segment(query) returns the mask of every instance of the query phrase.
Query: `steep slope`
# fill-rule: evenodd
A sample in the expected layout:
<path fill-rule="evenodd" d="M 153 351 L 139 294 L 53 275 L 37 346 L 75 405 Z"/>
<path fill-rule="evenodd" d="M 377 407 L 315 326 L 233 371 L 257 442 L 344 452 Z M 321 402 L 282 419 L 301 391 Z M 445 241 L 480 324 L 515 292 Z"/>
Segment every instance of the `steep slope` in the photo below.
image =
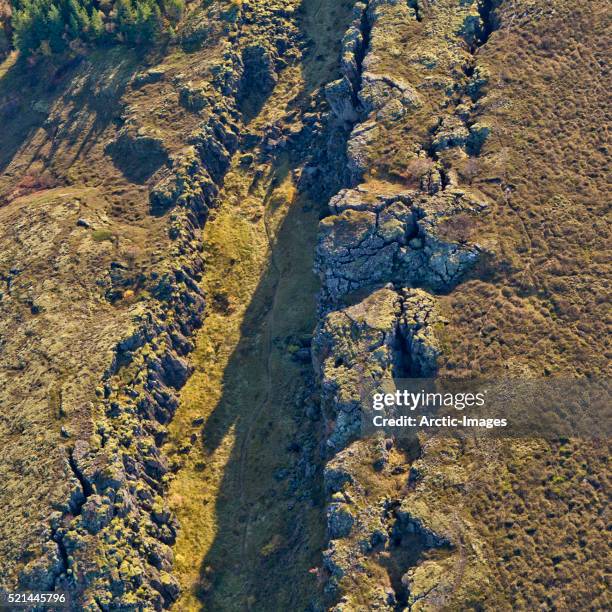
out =
<path fill-rule="evenodd" d="M 420 438 L 410 444 L 387 438 L 360 440 L 363 380 L 382 385 L 396 377 L 436 375 L 453 378 L 603 374 L 609 369 L 607 338 L 603 330 L 606 279 L 609 273 L 607 208 L 594 191 L 603 185 L 603 132 L 592 131 L 593 145 L 578 141 L 562 119 L 565 67 L 585 55 L 582 86 L 594 93 L 584 105 L 595 118 L 604 106 L 602 63 L 581 48 L 599 49 L 607 19 L 595 6 L 580 8 L 562 1 L 551 6 L 516 2 L 481 3 L 419 2 L 408 5 L 382 0 L 363 4 L 363 19 L 349 38 L 361 40 L 345 78 L 352 83 L 338 109 L 358 120 L 348 145 L 352 182 L 330 202 L 330 216 L 321 223 L 316 265 L 322 279 L 321 320 L 315 338 L 315 361 L 319 371 L 330 458 L 326 469 L 329 544 L 321 572 L 334 609 L 426 609 L 458 609 L 605 608 L 609 603 L 603 575 L 607 554 L 598 544 L 607 494 L 606 443 L 591 440 L 523 441 Z M 569 156 L 563 162 L 538 147 L 552 143 Z M 582 212 L 570 222 L 564 214 L 571 200 Z M 579 558 L 586 572 L 570 573 L 569 564 Z M 587 237 L 590 246 L 571 240 L 574 230 Z M 552 31 L 565 34 L 564 45 L 552 43 Z M 588 161 L 592 170 L 587 174 L 572 171 Z M 572 121 L 586 121 L 581 110 Z"/>
<path fill-rule="evenodd" d="M 187 336 L 200 324 L 205 300 L 197 284 L 202 266 L 200 232 L 238 142 L 234 119 L 240 118 L 239 106 L 257 102 L 274 80 L 273 48 L 261 47 L 256 28 L 276 29 L 279 47 L 290 34 L 283 27 L 284 11 L 222 3 L 194 10 L 185 23 L 187 51 L 176 45 L 165 53 L 139 56 L 124 49 L 97 52 L 58 68 L 45 60 L 30 71 L 19 63 L 7 65 L 3 80 L 3 113 L 13 118 L 3 148 L 2 213 L 16 230 L 13 248 L 3 253 L 3 407 L 3 442 L 8 451 L 2 467 L 8 486 L 2 493 L 9 511 L 2 523 L 3 541 L 2 587 L 69 590 L 76 609 L 142 607 L 159 610 L 177 597 L 178 589 L 170 574 L 176 523 L 163 503 L 167 466 L 159 449 L 177 404 L 175 392 L 191 373 L 184 357 L 193 348 Z M 269 81 L 251 85 L 256 70 Z"/>
<path fill-rule="evenodd" d="M 294 17 L 301 58 L 280 73 L 275 89 L 258 113 L 247 121 L 245 142 L 235 156 L 219 197 L 220 206 L 204 230 L 207 269 L 203 283 L 211 302 L 205 324 L 196 342 L 194 375 L 181 394 L 181 403 L 172 426 L 168 453 L 176 458 L 177 475 L 170 488 L 170 501 L 182 526 L 175 548 L 177 574 L 184 587 L 184 596 L 177 604 L 181 609 L 254 610 L 305 609 L 316 595 L 316 577 L 308 571 L 318 563 L 325 533 L 320 482 L 316 393 L 310 362 L 310 337 L 315 323 L 317 283 L 312 268 L 321 206 L 339 186 L 345 163 L 343 147 L 347 134 L 344 126 L 332 124 L 322 87 L 339 74 L 339 30 L 345 29 L 351 6 L 324 1 L 304 3 Z"/>

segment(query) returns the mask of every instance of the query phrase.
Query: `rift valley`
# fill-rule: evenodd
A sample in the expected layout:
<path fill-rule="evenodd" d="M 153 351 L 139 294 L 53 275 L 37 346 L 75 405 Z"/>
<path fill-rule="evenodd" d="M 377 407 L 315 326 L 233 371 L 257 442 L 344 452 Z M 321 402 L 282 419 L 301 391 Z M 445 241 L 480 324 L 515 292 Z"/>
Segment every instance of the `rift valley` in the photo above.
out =
<path fill-rule="evenodd" d="M 382 392 L 396 379 L 591 379 L 609 376 L 609 73 L 610 10 L 606 2 L 552 0 L 0 0 L 0 592 L 63 592 L 74 610 L 353 611 L 386 610 L 610 610 L 607 506 L 610 495 L 607 437 L 556 438 L 367 434 L 362 431 L 364 381 Z"/>

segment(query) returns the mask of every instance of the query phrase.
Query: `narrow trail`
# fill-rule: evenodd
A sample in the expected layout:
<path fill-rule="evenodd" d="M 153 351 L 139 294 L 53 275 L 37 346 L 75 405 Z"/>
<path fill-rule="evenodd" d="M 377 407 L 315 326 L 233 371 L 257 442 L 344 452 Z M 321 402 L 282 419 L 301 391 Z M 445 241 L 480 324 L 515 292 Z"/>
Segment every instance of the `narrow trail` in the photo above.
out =
<path fill-rule="evenodd" d="M 270 256 L 269 262 L 276 275 L 276 279 L 274 283 L 274 293 L 271 306 L 266 317 L 264 340 L 266 359 L 266 386 L 265 395 L 257 409 L 250 417 L 249 425 L 240 447 L 239 462 L 239 476 L 237 485 L 241 495 L 240 500 L 240 506 L 245 505 L 245 470 L 248 453 L 253 435 L 253 431 L 259 420 L 264 409 L 269 406 L 272 395 L 272 333 L 274 318 L 278 300 L 278 286 L 281 276 L 281 271 L 276 261 L 272 236 L 269 225 L 269 198 L 265 199 L 264 206 L 263 223 Z M 252 516 L 252 508 L 250 508 L 244 525 L 241 546 L 242 555 L 246 554 L 250 527 Z"/>

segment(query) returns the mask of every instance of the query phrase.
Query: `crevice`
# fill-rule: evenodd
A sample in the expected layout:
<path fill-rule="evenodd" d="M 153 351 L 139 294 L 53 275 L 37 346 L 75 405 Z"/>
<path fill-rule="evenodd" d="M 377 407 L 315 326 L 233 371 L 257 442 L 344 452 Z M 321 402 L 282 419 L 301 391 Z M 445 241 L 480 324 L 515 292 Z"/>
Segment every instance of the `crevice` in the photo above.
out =
<path fill-rule="evenodd" d="M 61 568 L 57 574 L 54 581 L 56 586 L 58 580 L 62 575 L 67 574 L 67 570 L 69 569 L 69 556 L 65 544 L 63 540 L 63 536 L 55 530 L 52 537 L 57 545 L 61 563 Z"/>
<path fill-rule="evenodd" d="M 415 17 L 418 22 L 422 22 L 423 20 L 423 15 L 422 10 L 420 4 L 421 0 L 408 0 L 408 6 L 413 9 L 415 13 Z"/>
<path fill-rule="evenodd" d="M 478 5 L 478 10 L 482 24 L 480 30 L 478 40 L 476 44 L 477 48 L 483 46 L 489 39 L 492 33 L 500 27 L 500 21 L 495 11 L 500 5 L 502 0 L 479 0 Z"/>
<path fill-rule="evenodd" d="M 371 40 L 371 25 L 369 13 L 370 4 L 367 2 L 361 17 L 360 29 L 362 40 L 361 44 L 358 49 L 355 58 L 359 80 L 356 87 L 356 93 L 357 95 L 362 86 L 363 70 L 363 64 L 370 48 Z"/>
<path fill-rule="evenodd" d="M 89 498 L 93 493 L 93 488 L 78 467 L 74 458 L 74 449 L 70 449 L 67 459 L 67 463 L 80 486 L 82 495 L 78 497 L 77 501 L 71 505 L 71 510 L 70 514 L 73 519 L 81 515 L 83 507 Z M 61 531 L 62 527 L 61 525 L 52 530 L 51 539 L 56 543 L 62 567 L 58 568 L 54 580 L 56 587 L 59 580 L 66 576 L 70 565 L 68 552 Z"/>
<path fill-rule="evenodd" d="M 68 463 L 73 473 L 79 482 L 80 483 L 84 498 L 82 502 L 77 505 L 77 510 L 73 513 L 74 517 L 79 515 L 82 507 L 86 501 L 89 496 L 93 494 L 93 487 L 87 480 L 77 466 L 73 454 L 74 450 L 71 450 L 68 459 Z"/>
<path fill-rule="evenodd" d="M 466 77 L 471 78 L 474 74 L 475 70 L 475 66 L 473 62 L 471 62 L 471 63 L 464 66 L 463 67 L 463 71 L 466 76 Z"/>
<path fill-rule="evenodd" d="M 451 182 L 450 178 L 449 173 L 445 168 L 441 166 L 439 169 L 440 176 L 441 180 L 441 184 L 442 190 L 444 190 L 449 186 Z"/>
<path fill-rule="evenodd" d="M 401 312 L 395 322 L 394 344 L 391 348 L 392 376 L 396 379 L 436 378 L 437 374 L 438 346 L 428 344 L 428 336 L 437 323 L 426 306 L 420 303 L 414 304 L 414 309 L 419 309 L 419 316 L 407 316 L 408 294 L 404 289 L 423 286 L 412 278 L 398 280 L 398 275 L 388 274 L 370 285 L 351 284 L 350 279 L 343 275 L 343 259 L 350 261 L 360 256 L 367 258 L 376 247 L 369 248 L 363 235 L 355 231 L 339 248 L 334 244 L 337 254 L 330 248 L 331 257 L 317 268 L 322 273 L 323 285 L 320 300 L 320 319 L 332 310 L 341 312 L 360 301 L 364 302 L 364 296 L 385 283 L 392 283 L 399 298 Z M 466 38 L 471 54 L 464 61 L 463 75 L 454 75 L 456 95 L 434 119 L 436 124 L 416 144 L 421 146 L 420 158 L 426 157 L 435 171 L 435 185 L 428 190 L 422 183 L 415 198 L 430 198 L 451 186 L 455 168 L 454 160 L 442 152 L 452 147 L 463 148 L 471 155 L 478 155 L 487 135 L 486 128 L 478 126 L 471 133 L 477 108 L 467 98 L 469 85 L 486 79 L 486 72 L 480 75 L 475 56 L 478 47 L 486 43 L 492 32 L 499 27 L 495 12 L 500 0 L 478 0 L 478 18 L 470 11 L 470 35 Z M 409 610 L 416 601 L 426 599 L 438 585 L 420 591 L 420 586 L 412 587 L 407 572 L 421 564 L 429 549 L 444 549 L 450 552 L 454 548 L 450 540 L 428 528 L 418 516 L 411 516 L 398 499 L 387 501 L 384 523 L 387 527 L 388 540 L 384 548 L 385 554 L 376 559 L 387 572 L 394 594 L 386 602 L 396 610 Z M 364 65 L 368 65 L 366 58 L 371 45 L 372 27 L 371 3 L 362 15 L 361 32 L 363 41 L 356 59 L 359 86 L 354 93 L 358 96 L 364 84 Z M 429 273 L 440 278 L 440 283 L 428 292 L 434 309 L 436 297 L 446 294 L 461 279 L 459 269 L 444 262 Z M 329 417 L 331 434 L 326 431 L 327 441 L 335 451 L 344 441 L 342 428 L 335 429 L 334 399 L 328 399 L 331 409 L 323 408 Z M 440 248 L 440 254 L 452 259 L 460 256 L 463 242 Z M 406 459 L 411 462 L 423 452 L 417 440 L 411 444 L 406 440 Z M 424 4 L 418 0 L 407 0 L 408 7 L 413 9 L 417 20 L 422 21 Z M 422 476 L 412 467 L 406 490 L 413 487 Z M 376 210 L 375 221 L 367 221 L 372 232 L 379 232 L 379 214 Z M 338 367 L 343 364 L 341 359 L 332 354 L 330 363 Z M 414 249 L 423 248 L 430 231 L 423 230 L 422 243 Z M 378 236 L 380 249 L 390 244 L 382 236 Z M 335 382 L 339 381 L 326 368 L 325 375 Z M 441 200 L 445 202 L 453 197 L 446 193 Z M 329 589 L 337 588 L 332 578 Z M 340 289 L 333 289 L 336 280 Z M 433 239 L 431 249 L 437 248 Z M 410 234 L 406 230 L 405 243 Z M 396 259 L 391 263 L 395 270 Z M 401 442 L 393 441 L 400 448 Z M 339 218 L 343 212 L 335 212 Z"/>
<path fill-rule="evenodd" d="M 428 550 L 435 549 L 451 550 L 452 546 L 446 538 L 439 536 L 423 526 L 419 520 L 414 518 L 402 508 L 402 501 L 398 499 L 391 499 L 386 502 L 383 515 L 388 535 L 388 542 L 387 555 L 381 557 L 381 565 L 385 568 L 393 590 L 394 600 L 392 604 L 396 612 L 401 612 L 411 608 L 416 601 L 423 599 L 436 588 L 435 586 L 424 593 L 417 595 L 412 594 L 404 578 L 407 571 L 420 563 Z"/>

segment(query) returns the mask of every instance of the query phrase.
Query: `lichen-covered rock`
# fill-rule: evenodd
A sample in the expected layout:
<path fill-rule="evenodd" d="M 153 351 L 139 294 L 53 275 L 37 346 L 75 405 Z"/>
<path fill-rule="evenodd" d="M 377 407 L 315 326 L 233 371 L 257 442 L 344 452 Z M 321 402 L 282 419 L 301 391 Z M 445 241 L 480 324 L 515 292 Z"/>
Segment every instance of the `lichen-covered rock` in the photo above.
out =
<path fill-rule="evenodd" d="M 436 130 L 435 136 L 432 143 L 435 150 L 439 152 L 452 147 L 465 147 L 469 135 L 469 131 L 464 122 L 458 116 L 445 116 Z"/>
<path fill-rule="evenodd" d="M 166 73 L 164 69 L 158 68 L 152 68 L 144 72 L 139 73 L 135 75 L 132 81 L 132 85 L 135 87 L 141 87 L 147 84 L 154 83 L 158 82 L 164 79 Z"/>
<path fill-rule="evenodd" d="M 349 508 L 345 504 L 333 503 L 328 505 L 327 512 L 327 525 L 328 535 L 330 539 L 337 539 L 344 538 L 350 534 L 354 522 L 354 518 Z"/>
<path fill-rule="evenodd" d="M 324 471 L 324 478 L 325 488 L 328 493 L 334 493 L 340 491 L 343 487 L 344 484 L 351 481 L 351 477 L 350 473 L 340 467 L 333 467 L 331 462 L 328 462 Z"/>
<path fill-rule="evenodd" d="M 383 109 L 394 102 L 399 102 L 404 109 L 417 108 L 422 104 L 418 94 L 412 86 L 398 78 L 387 75 L 381 75 L 365 72 L 362 78 L 362 86 L 359 93 L 359 99 L 362 104 L 364 112 L 368 114 L 375 110 L 379 111 Z"/>
<path fill-rule="evenodd" d="M 361 433 L 364 403 L 374 389 L 392 384 L 393 378 L 399 376 L 432 376 L 436 371 L 440 349 L 435 334 L 436 326 L 443 324 L 432 296 L 422 290 L 408 289 L 399 292 L 391 288 L 383 288 L 372 293 L 356 304 L 327 314 L 318 328 L 313 339 L 313 359 L 321 382 L 323 414 L 329 421 L 326 443 L 330 451 L 336 452 Z M 326 473 L 326 486 L 329 491 L 338 490 L 349 477 L 346 473 L 330 468 Z M 410 370 L 405 371 L 408 362 Z"/>
<path fill-rule="evenodd" d="M 421 286 L 437 291 L 446 291 L 453 287 L 478 259 L 481 251 L 480 247 L 460 241 L 451 241 L 439 231 L 440 222 L 459 214 L 476 214 L 484 208 L 484 204 L 471 200 L 465 192 L 447 190 L 432 197 L 423 197 L 413 193 L 400 193 L 395 196 L 380 196 L 363 189 L 344 191 L 330 203 L 330 208 L 338 214 L 325 218 L 321 223 L 315 266 L 322 279 L 324 304 L 336 304 L 343 296 L 367 286 L 373 287 L 386 282 L 392 282 L 405 286 Z"/>
<path fill-rule="evenodd" d="M 346 37 L 361 54 L 347 53 L 345 74 L 354 90 L 338 83 L 330 85 L 328 99 L 336 116 L 349 116 L 348 99 L 358 98 L 357 119 L 346 148 L 352 188 L 343 190 L 329 202 L 330 215 L 321 221 L 315 263 L 321 281 L 320 320 L 313 341 L 313 359 L 321 386 L 321 401 L 329 459 L 325 470 L 329 520 L 342 508 L 349 508 L 353 521 L 348 535 L 334 539 L 331 529 L 323 564 L 330 576 L 324 589 L 335 610 L 371 609 L 392 610 L 410 603 L 415 609 L 444 603 L 457 578 L 454 569 L 457 560 L 453 547 L 458 539 L 446 517 L 417 503 L 410 507 L 406 490 L 395 497 L 390 479 L 405 472 L 407 487 L 422 486 L 423 473 L 397 464 L 398 458 L 421 452 L 418 439 L 402 440 L 399 452 L 395 440 L 376 435 L 363 437 L 362 418 L 367 411 L 364 400 L 373 389 L 394 389 L 394 378 L 435 378 L 442 349 L 439 333 L 445 325 L 435 294 L 451 291 L 481 259 L 483 247 L 470 240 L 479 217 L 488 209 L 482 195 L 461 188 L 455 163 L 479 152 L 488 134 L 475 123 L 474 101 L 480 97 L 487 81 L 486 69 L 477 70 L 464 36 L 473 44 L 483 32 L 477 3 L 431 3 L 370 0 L 358 29 L 349 30 Z M 406 560 L 410 549 L 414 572 L 391 576 Z M 436 561 L 425 560 L 431 548 L 441 549 Z M 411 49 L 412 37 L 432 43 Z M 469 566 L 470 576 L 478 575 L 477 562 Z M 386 163 L 392 150 L 397 160 Z M 390 583 L 381 577 L 389 573 Z"/>
<path fill-rule="evenodd" d="M 45 543 L 39 557 L 27 563 L 20 573 L 19 578 L 19 587 L 25 590 L 34 591 L 42 589 L 53 590 L 55 582 L 63 570 L 63 562 L 58 545 L 53 540 Z"/>
<path fill-rule="evenodd" d="M 99 495 L 90 495 L 81 508 L 81 518 L 82 524 L 90 533 L 95 534 L 99 532 L 104 527 L 108 525 L 113 515 L 113 509 L 109 497 L 103 497 Z"/>
<path fill-rule="evenodd" d="M 208 97 L 205 90 L 194 86 L 190 81 L 180 86 L 178 90 L 179 94 L 179 101 L 182 106 L 191 111 L 198 112 L 205 108 L 209 103 Z"/>
<path fill-rule="evenodd" d="M 372 121 L 367 121 L 362 123 L 358 123 L 353 130 L 347 146 L 348 168 L 350 175 L 352 185 L 356 185 L 360 183 L 370 164 L 370 156 L 369 147 L 379 138 L 380 130 L 376 123 Z"/>
<path fill-rule="evenodd" d="M 167 156 L 167 150 L 162 138 L 153 128 L 139 127 L 129 120 L 121 129 L 118 133 L 115 139 L 108 143 L 105 150 L 110 154 L 125 161 L 131 156 L 135 156 L 141 158 L 154 158 L 165 159 Z"/>
<path fill-rule="evenodd" d="M 398 296 L 392 289 L 382 289 L 368 297 L 361 303 L 343 310 L 329 313 L 317 330 L 313 339 L 313 359 L 321 380 L 323 414 L 333 423 L 332 432 L 325 441 L 330 449 L 339 449 L 359 433 L 361 425 L 361 403 L 365 400 L 368 390 L 364 385 L 365 381 L 379 382 L 392 377 L 395 357 L 394 348 L 398 342 L 398 321 L 401 308 Z"/>
<path fill-rule="evenodd" d="M 359 115 L 355 106 L 354 89 L 347 77 L 331 82 L 325 88 L 325 92 L 326 98 L 334 114 L 342 121 L 349 123 L 354 123 L 357 119 Z"/>
<path fill-rule="evenodd" d="M 405 375 L 420 378 L 427 378 L 432 377 L 437 373 L 438 359 L 441 353 L 439 341 L 436 336 L 436 330 L 444 324 L 444 320 L 438 311 L 434 297 L 423 290 L 414 289 L 402 291 L 402 314 L 400 326 L 400 332 L 406 347 L 406 352 L 409 356 L 409 370 Z"/>
<path fill-rule="evenodd" d="M 360 63 L 365 53 L 364 44 L 363 21 L 366 9 L 366 4 L 358 0 L 353 6 L 352 19 L 349 26 L 343 36 L 342 41 L 341 61 L 342 71 L 353 87 L 357 89 L 361 77 L 360 72 Z"/>
<path fill-rule="evenodd" d="M 202 217 L 206 215 L 210 203 L 217 193 L 217 188 L 206 170 L 203 166 L 194 147 L 188 147 L 182 154 L 172 159 L 172 170 L 155 185 L 150 194 L 151 212 L 156 215 L 163 214 L 176 205 L 187 204 L 191 203 Z"/>

